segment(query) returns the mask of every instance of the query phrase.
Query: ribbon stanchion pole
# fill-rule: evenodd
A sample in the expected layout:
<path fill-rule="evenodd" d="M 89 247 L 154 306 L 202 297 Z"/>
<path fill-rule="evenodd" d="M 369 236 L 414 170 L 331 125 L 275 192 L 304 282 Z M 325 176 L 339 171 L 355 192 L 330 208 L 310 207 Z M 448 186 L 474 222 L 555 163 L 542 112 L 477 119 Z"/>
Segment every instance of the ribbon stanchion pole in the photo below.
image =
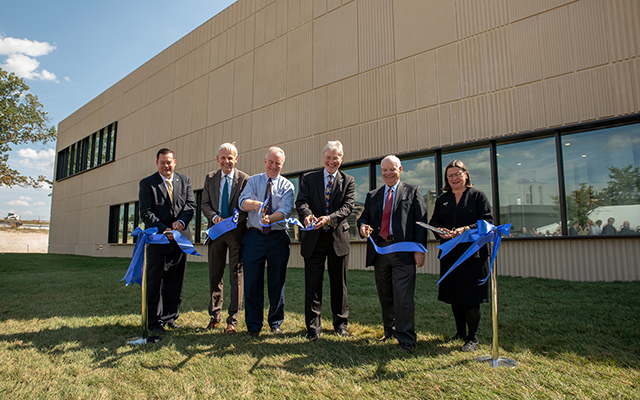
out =
<path fill-rule="evenodd" d="M 126 340 L 126 344 L 131 345 L 140 345 L 148 343 L 157 343 L 162 338 L 159 336 L 149 336 L 148 319 L 147 287 L 147 267 L 146 252 L 143 252 L 142 257 L 143 257 L 142 270 L 141 297 L 141 312 L 142 332 L 142 336 L 131 338 Z"/>
<path fill-rule="evenodd" d="M 498 322 L 497 299 L 497 275 L 495 266 L 491 272 L 491 297 L 492 319 L 492 355 L 479 357 L 475 361 L 488 363 L 493 367 L 507 367 L 512 368 L 518 365 L 514 359 L 499 356 L 498 333 Z"/>

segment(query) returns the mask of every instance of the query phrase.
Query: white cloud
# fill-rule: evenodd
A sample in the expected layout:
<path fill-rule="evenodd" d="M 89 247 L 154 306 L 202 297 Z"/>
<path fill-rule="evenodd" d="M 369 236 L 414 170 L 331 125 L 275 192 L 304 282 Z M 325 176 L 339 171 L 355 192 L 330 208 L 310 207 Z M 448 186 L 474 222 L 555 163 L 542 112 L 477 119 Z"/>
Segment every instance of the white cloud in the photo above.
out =
<path fill-rule="evenodd" d="M 32 201 L 34 200 L 30 197 L 26 196 L 18 196 L 18 199 L 26 201 Z"/>
<path fill-rule="evenodd" d="M 38 202 L 34 202 L 33 205 L 34 206 L 44 206 L 45 204 L 45 202 L 41 201 L 36 201 Z"/>
<path fill-rule="evenodd" d="M 4 64 L 0 64 L 1 67 L 7 71 L 15 73 L 19 77 L 27 79 L 40 80 L 45 80 L 58 82 L 56 75 L 53 73 L 44 69 L 38 71 L 40 64 L 34 57 L 44 56 L 55 50 L 57 46 L 44 42 L 39 42 L 26 39 L 20 39 L 0 36 L 0 55 L 8 56 Z"/>
<path fill-rule="evenodd" d="M 71 82 L 71 79 L 70 78 L 65 76 L 63 79 L 68 82 Z"/>
<path fill-rule="evenodd" d="M 21 165 L 37 168 L 45 172 L 49 173 L 53 170 L 53 166 L 55 159 L 55 149 L 49 149 L 37 151 L 33 149 L 29 148 L 21 149 L 17 151 L 18 156 L 23 158 L 17 162 Z"/>
<path fill-rule="evenodd" d="M 29 204 L 27 201 L 21 200 L 11 200 L 13 201 L 9 201 L 5 204 L 12 206 L 29 206 Z"/>

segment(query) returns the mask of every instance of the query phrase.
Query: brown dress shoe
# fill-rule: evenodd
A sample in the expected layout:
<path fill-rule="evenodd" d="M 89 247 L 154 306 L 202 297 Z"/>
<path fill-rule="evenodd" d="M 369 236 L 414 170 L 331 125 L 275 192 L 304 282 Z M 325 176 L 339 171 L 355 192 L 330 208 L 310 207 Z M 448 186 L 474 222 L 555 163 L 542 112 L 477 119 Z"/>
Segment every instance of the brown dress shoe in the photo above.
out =
<path fill-rule="evenodd" d="M 236 326 L 232 325 L 233 324 L 228 324 L 227 328 L 225 330 L 225 334 L 230 335 L 230 334 L 234 334 L 238 331 L 237 330 Z"/>
<path fill-rule="evenodd" d="M 210 331 L 214 329 L 218 326 L 220 322 L 218 321 L 210 321 L 206 328 L 203 330 L 207 331 Z"/>

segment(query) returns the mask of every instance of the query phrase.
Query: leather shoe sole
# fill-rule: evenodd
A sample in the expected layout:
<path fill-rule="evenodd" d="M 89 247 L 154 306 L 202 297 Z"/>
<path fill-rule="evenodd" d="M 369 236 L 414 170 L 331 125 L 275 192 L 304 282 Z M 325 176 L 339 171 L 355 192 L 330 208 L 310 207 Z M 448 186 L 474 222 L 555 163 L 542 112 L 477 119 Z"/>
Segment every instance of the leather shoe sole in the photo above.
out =
<path fill-rule="evenodd" d="M 415 349 L 415 344 L 401 343 L 400 346 L 403 351 L 409 353 L 413 352 Z"/>
<path fill-rule="evenodd" d="M 185 327 L 174 322 L 170 322 L 165 325 L 170 329 L 181 329 Z"/>
<path fill-rule="evenodd" d="M 234 334 L 238 331 L 237 330 L 236 326 L 232 325 L 233 324 L 228 324 L 227 328 L 225 330 L 225 334 L 230 335 L 230 334 Z"/>
<path fill-rule="evenodd" d="M 391 336 L 384 336 L 380 338 L 379 337 L 378 342 L 383 343 L 384 343 L 388 340 L 392 338 Z"/>
<path fill-rule="evenodd" d="M 278 334 L 282 334 L 283 332 L 281 328 L 279 327 L 272 327 L 271 330 L 272 333 Z"/>
<path fill-rule="evenodd" d="M 219 324 L 219 322 L 211 321 L 210 321 L 206 328 L 203 329 L 206 331 L 210 331 L 216 328 Z"/>

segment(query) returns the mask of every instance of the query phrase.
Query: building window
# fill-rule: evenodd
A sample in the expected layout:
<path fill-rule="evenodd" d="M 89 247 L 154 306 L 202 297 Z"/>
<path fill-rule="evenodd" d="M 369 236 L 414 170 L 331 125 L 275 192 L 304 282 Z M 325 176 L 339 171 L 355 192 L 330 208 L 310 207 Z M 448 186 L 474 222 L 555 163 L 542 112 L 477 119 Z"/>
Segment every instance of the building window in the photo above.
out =
<path fill-rule="evenodd" d="M 610 235 L 627 235 L 640 233 L 640 124 L 635 124 L 594 131 L 563 135 L 561 141 L 564 175 L 566 211 L 569 235 L 605 234 Z"/>
<path fill-rule="evenodd" d="M 491 167 L 490 152 L 489 147 L 482 147 L 484 148 L 443 153 L 441 157 L 441 171 L 442 181 L 444 185 L 444 171 L 446 167 L 451 161 L 460 160 L 464 163 L 469 173 L 470 179 L 474 187 L 484 192 L 488 198 L 491 205 L 493 206 L 493 201 Z M 494 210 L 494 218 L 496 217 Z"/>
<path fill-rule="evenodd" d="M 117 121 L 100 130 L 90 135 L 62 150 L 58 152 L 56 170 L 56 181 L 66 178 L 115 160 L 115 147 L 116 141 Z"/>
<path fill-rule="evenodd" d="M 525 237 L 558 235 L 561 233 L 560 212 L 558 197 L 559 189 L 557 175 L 557 165 L 554 136 L 525 142 L 500 145 L 496 146 L 496 153 L 499 193 L 499 219 L 501 224 L 512 223 L 512 236 L 520 236 Z"/>
<path fill-rule="evenodd" d="M 364 166 L 340 168 L 343 172 L 354 177 L 356 187 L 354 208 L 351 214 L 347 219 L 350 227 L 349 231 L 351 241 L 366 241 L 366 239 L 360 238 L 357 228 L 357 220 L 363 212 L 367 194 L 370 190 L 370 182 L 369 165 Z"/>
<path fill-rule="evenodd" d="M 294 186 L 294 204 L 289 218 L 294 218 L 298 219 L 298 215 L 296 205 L 295 207 L 295 202 L 297 198 L 299 190 L 299 175 L 293 176 L 287 176 L 286 178 L 292 182 Z M 287 232 L 292 242 L 300 242 L 300 228 L 296 225 L 292 224 L 288 224 Z M 302 223 L 304 221 L 299 221 Z"/>
<path fill-rule="evenodd" d="M 140 219 L 139 214 L 139 205 L 138 201 L 110 206 L 109 226 L 108 239 L 108 243 L 134 243 L 134 238 L 130 236 L 137 226 L 144 230 L 144 225 Z"/>

